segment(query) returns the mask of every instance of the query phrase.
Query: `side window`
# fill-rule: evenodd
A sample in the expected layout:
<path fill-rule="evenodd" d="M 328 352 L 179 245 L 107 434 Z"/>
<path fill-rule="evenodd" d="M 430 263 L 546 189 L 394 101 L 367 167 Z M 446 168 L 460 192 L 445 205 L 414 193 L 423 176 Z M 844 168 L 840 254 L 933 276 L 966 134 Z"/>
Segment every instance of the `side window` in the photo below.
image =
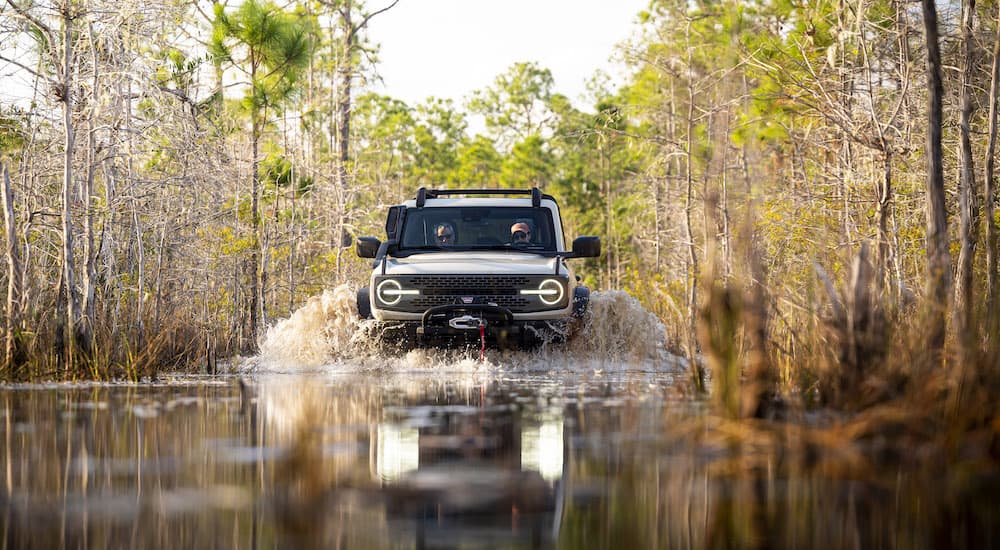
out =
<path fill-rule="evenodd" d="M 424 216 L 420 215 L 410 215 L 405 221 L 403 227 L 403 247 L 419 247 L 427 244 L 426 238 L 429 233 Z"/>

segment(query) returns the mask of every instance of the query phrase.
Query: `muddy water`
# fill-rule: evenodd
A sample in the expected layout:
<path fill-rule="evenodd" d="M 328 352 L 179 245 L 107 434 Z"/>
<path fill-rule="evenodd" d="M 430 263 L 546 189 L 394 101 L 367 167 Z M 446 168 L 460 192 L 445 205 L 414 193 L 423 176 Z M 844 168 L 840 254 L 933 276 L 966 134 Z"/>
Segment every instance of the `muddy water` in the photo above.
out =
<path fill-rule="evenodd" d="M 758 437 L 710 417 L 704 404 L 685 395 L 686 365 L 663 350 L 662 327 L 625 294 L 596 295 L 594 316 L 571 343 L 527 353 L 492 353 L 480 364 L 477 353 L 419 351 L 387 356 L 370 353 L 372 335 L 352 317 L 350 290 L 341 288 L 317 297 L 268 334 L 260 357 L 237 361 L 224 377 L 174 376 L 153 383 L 8 386 L 0 389 L 0 531 L 4 547 L 337 548 L 693 548 L 718 547 L 919 548 L 996 546 L 998 539 L 997 483 L 967 475 L 930 476 L 913 467 L 876 466 L 834 443 L 793 454 L 762 431 Z"/>

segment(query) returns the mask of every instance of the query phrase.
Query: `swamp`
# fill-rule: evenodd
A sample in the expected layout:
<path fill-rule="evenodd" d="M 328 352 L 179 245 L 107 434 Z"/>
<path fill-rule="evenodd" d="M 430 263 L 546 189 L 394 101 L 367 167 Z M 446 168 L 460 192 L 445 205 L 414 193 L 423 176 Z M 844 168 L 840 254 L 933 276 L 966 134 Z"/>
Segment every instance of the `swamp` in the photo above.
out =
<path fill-rule="evenodd" d="M 483 363 L 471 352 L 417 350 L 391 357 L 353 353 L 310 362 L 301 352 L 310 345 L 322 307 L 304 309 L 271 334 L 270 350 L 223 375 L 168 374 L 143 384 L 91 382 L 13 385 L 0 390 L 4 446 L 0 462 L 6 488 L 0 506 L 0 532 L 9 547 L 422 548 L 783 548 L 893 548 L 990 547 L 997 543 L 1000 509 L 993 504 L 1000 479 L 968 460 L 938 476 L 920 446 L 908 450 L 926 457 L 901 456 L 892 442 L 851 440 L 831 419 L 810 419 L 808 428 L 778 423 L 741 424 L 714 417 L 704 400 L 679 391 L 687 374 L 686 362 L 643 340 L 655 318 L 639 309 L 613 327 L 603 318 L 588 329 L 589 340 L 530 352 L 491 352 Z M 629 297 L 597 296 L 599 316 L 605 301 L 625 311 Z"/>
<path fill-rule="evenodd" d="M 599 37 L 585 15 L 612 22 L 612 4 L 558 0 L 559 15 L 525 1 L 271 0 L 0 0 L 0 478 L 0 548 L 996 548 L 1000 524 L 1000 282 L 996 171 L 1000 89 L 1000 1 L 870 0 L 648 0 L 610 51 L 619 74 L 596 69 L 577 95 L 537 58 L 517 59 L 462 95 L 435 97 L 428 91 L 451 75 L 470 79 L 475 65 L 450 62 L 461 49 L 487 55 L 487 33 L 503 32 L 501 51 L 540 37 L 521 31 L 538 22 L 579 58 Z M 420 187 L 452 194 L 479 188 L 557 197 L 564 243 L 585 239 L 587 255 L 550 250 L 556 262 L 569 258 L 580 284 L 592 289 L 590 306 L 565 343 L 543 341 L 535 350 L 397 349 L 359 309 L 355 292 L 371 286 L 372 265 L 359 244 L 389 236 L 385 211 L 414 197 Z M 396 14 L 407 21 L 425 99 L 401 99 L 382 49 Z M 481 15 L 488 6 L 524 17 L 514 26 Z M 448 42 L 471 27 L 483 36 Z"/>

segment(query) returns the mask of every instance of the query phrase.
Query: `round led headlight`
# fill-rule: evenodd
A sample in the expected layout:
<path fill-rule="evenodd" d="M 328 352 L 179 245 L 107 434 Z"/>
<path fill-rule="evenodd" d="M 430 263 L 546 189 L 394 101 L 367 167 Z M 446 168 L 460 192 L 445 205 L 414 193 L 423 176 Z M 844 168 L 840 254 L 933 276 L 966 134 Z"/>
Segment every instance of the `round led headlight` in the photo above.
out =
<path fill-rule="evenodd" d="M 526 295 L 536 295 L 545 305 L 554 305 L 558 303 L 563 299 L 564 293 L 564 288 L 561 282 L 555 279 L 546 279 L 541 283 L 537 289 L 529 289 L 521 290 L 519 294 Z"/>
<path fill-rule="evenodd" d="M 413 289 L 403 289 L 399 282 L 391 279 L 387 279 L 380 282 L 376 288 L 376 295 L 381 303 L 388 305 L 394 305 L 400 302 L 403 295 L 417 295 L 420 291 Z"/>

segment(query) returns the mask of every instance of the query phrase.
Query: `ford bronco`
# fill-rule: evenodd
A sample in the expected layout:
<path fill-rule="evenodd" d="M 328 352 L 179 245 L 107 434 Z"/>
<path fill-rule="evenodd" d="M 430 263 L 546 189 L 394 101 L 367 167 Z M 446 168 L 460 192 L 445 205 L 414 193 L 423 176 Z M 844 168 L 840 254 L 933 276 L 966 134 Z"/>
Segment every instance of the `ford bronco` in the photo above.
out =
<path fill-rule="evenodd" d="M 589 304 L 590 290 L 580 282 L 565 259 L 600 256 L 600 237 L 584 236 L 574 239 L 571 250 L 566 250 L 559 210 L 555 199 L 535 188 L 528 190 L 434 190 L 419 188 L 415 198 L 388 209 L 385 242 L 373 237 L 359 237 L 356 250 L 360 257 L 374 259 L 369 285 L 356 292 L 359 316 L 380 321 L 385 340 L 420 345 L 435 345 L 474 340 L 500 347 L 530 347 L 547 340 L 564 340 L 575 318 L 582 316 Z"/>

